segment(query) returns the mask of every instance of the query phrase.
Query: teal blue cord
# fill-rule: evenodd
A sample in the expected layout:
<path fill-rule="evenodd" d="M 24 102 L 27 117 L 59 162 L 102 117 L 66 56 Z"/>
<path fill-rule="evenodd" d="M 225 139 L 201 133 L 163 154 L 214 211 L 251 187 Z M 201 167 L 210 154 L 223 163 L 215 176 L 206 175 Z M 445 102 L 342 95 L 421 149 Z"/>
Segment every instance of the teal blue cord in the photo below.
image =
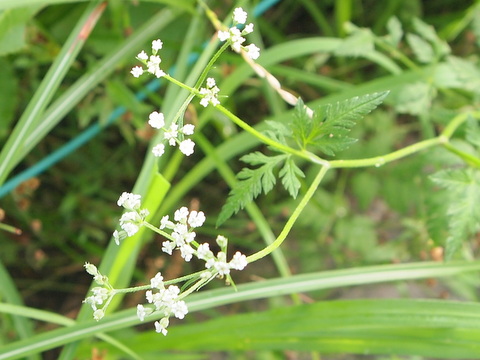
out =
<path fill-rule="evenodd" d="M 38 175 L 66 157 L 74 151 L 92 139 L 107 127 L 112 124 L 122 116 L 127 110 L 121 106 L 115 109 L 110 115 L 104 124 L 96 123 L 92 125 L 66 144 L 59 148 L 31 167 L 14 176 L 3 184 L 0 188 L 0 199 L 12 191 L 23 182 Z M 145 86 L 146 90 L 137 93 L 135 97 L 139 100 L 144 100 L 149 93 L 157 91 L 160 87 L 162 82 L 161 79 L 154 79 Z M 256 6 L 253 12 L 253 17 L 258 17 L 281 0 L 264 0 Z M 199 53 L 191 53 L 187 62 L 191 64 L 198 60 Z M 176 68 L 172 67 L 167 73 L 174 74 Z"/>

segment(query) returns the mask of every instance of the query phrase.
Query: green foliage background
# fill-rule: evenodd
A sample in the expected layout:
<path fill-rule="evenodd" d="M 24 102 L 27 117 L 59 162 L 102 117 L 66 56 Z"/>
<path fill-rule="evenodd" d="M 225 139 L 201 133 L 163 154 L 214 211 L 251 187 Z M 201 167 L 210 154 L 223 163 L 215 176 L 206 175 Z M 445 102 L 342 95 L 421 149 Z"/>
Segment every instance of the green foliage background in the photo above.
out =
<path fill-rule="evenodd" d="M 150 83 L 151 79 L 134 79 L 128 72 L 136 63 L 134 56 L 157 38 L 163 39 L 162 65 L 184 82 L 193 84 L 218 44 L 210 41 L 214 30 L 202 8 L 193 1 L 68 1 L 0 0 L 0 184 L 37 165 L 48 155 L 92 128 L 99 132 L 89 142 L 0 198 L 4 226 L 0 235 L 0 359 L 28 358 L 37 359 L 107 358 L 182 358 L 281 359 L 289 356 L 317 359 L 361 359 L 480 358 L 480 324 L 478 317 L 479 185 L 480 3 L 445 0 L 369 1 L 365 0 L 281 1 L 256 18 L 251 40 L 263 49 L 258 62 L 280 80 L 280 84 L 322 115 L 305 124 L 301 109 L 290 106 L 236 54 L 225 52 L 212 72 L 221 90 L 223 105 L 266 136 L 306 150 L 319 151 L 330 161 L 380 157 L 376 165 L 358 168 L 338 167 L 329 172 L 278 251 L 233 275 L 238 293 L 217 281 L 188 300 L 191 313 L 184 322 L 172 324 L 168 337 L 153 333 L 151 324 L 140 325 L 133 308 L 143 300 L 143 293 L 116 299 L 114 310 L 98 323 L 91 321 L 91 309 L 80 307 L 92 281 L 82 266 L 85 261 L 97 264 L 119 288 L 144 283 L 159 270 L 170 279 L 199 269 L 199 263 L 186 265 L 161 253 L 161 239 L 143 231 L 117 248 L 110 238 L 121 212 L 115 202 L 123 191 L 142 193 L 154 223 L 180 206 L 198 207 L 207 214 L 207 224 L 197 236 L 208 242 L 220 232 L 228 237 L 233 248 L 250 255 L 274 241 L 317 174 L 314 165 L 273 150 L 232 124 L 220 110 L 199 107 L 195 99 L 187 110 L 186 119 L 197 126 L 195 155 L 188 159 L 171 152 L 158 163 L 148 154 L 155 137 L 146 124 L 150 111 L 162 109 L 171 120 L 187 93 L 165 83 Z M 439 135 L 459 113 L 467 118 L 444 147 L 436 146 L 390 163 L 380 161 L 384 155 Z M 344 136 L 338 143 L 314 133 L 331 112 L 361 99 L 375 98 L 376 93 L 383 101 L 351 118 L 340 117 L 328 130 Z M 223 20 L 236 5 L 252 11 L 259 2 L 215 0 L 206 3 Z M 235 187 L 254 177 L 260 179 L 261 187 Z M 93 26 L 90 34 L 84 33 L 85 23 Z M 10 232 L 11 227 L 21 229 L 21 235 Z"/>

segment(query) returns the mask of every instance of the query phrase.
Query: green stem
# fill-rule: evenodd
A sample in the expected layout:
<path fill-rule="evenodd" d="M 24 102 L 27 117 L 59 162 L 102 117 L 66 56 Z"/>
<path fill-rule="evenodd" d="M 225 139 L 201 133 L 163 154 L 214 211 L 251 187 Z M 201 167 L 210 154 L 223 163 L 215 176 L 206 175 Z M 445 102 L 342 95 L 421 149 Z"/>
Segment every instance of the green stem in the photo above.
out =
<path fill-rule="evenodd" d="M 167 74 L 166 74 L 162 77 L 165 79 L 186 90 L 190 92 L 194 96 L 195 95 L 199 95 L 199 91 L 198 90 L 187 85 L 180 81 L 179 81 Z"/>
<path fill-rule="evenodd" d="M 301 213 L 310 200 L 313 196 L 322 180 L 327 172 L 329 168 L 328 166 L 322 166 L 321 169 L 310 186 L 302 199 L 286 223 L 283 229 L 279 235 L 273 243 L 256 253 L 248 257 L 247 260 L 250 263 L 258 260 L 268 255 L 281 245 L 288 235 L 291 229 Z"/>
<path fill-rule="evenodd" d="M 408 68 L 412 70 L 418 70 L 419 66 L 409 59 L 409 58 L 396 48 L 382 39 L 376 38 L 375 38 L 374 42 L 380 48 L 391 54 L 392 57 L 397 59 L 401 62 Z"/>
<path fill-rule="evenodd" d="M 174 240 L 171 235 L 164 231 L 145 221 L 144 220 L 143 225 L 146 227 L 150 229 L 160 235 L 161 235 L 169 240 L 174 241 Z"/>
<path fill-rule="evenodd" d="M 379 167 L 385 164 L 399 159 L 410 155 L 420 151 L 446 142 L 446 139 L 442 136 L 440 136 L 435 138 L 422 141 L 386 155 L 363 159 L 353 160 L 338 160 L 330 161 L 330 166 L 333 168 L 350 168 L 367 167 L 372 166 Z"/>
<path fill-rule="evenodd" d="M 458 127 L 462 125 L 468 118 L 470 116 L 477 118 L 480 118 L 480 111 L 477 111 L 473 112 L 468 112 L 462 113 L 454 117 L 454 119 L 448 123 L 448 124 L 442 132 L 441 135 L 449 139 L 451 137 Z"/>
<path fill-rule="evenodd" d="M 258 131 L 246 123 L 227 109 L 221 105 L 217 105 L 215 108 L 217 109 L 228 117 L 238 126 L 249 133 L 257 138 L 267 145 L 268 145 L 285 153 L 289 153 L 298 156 L 307 160 L 325 167 L 329 167 L 329 162 L 325 160 L 308 151 L 304 150 L 297 150 L 288 146 L 282 144 L 275 141 L 263 134 Z"/>
<path fill-rule="evenodd" d="M 19 235 L 23 232 L 21 230 L 13 226 L 6 224 L 4 224 L 0 223 L 0 230 L 2 230 L 18 235 Z"/>
<path fill-rule="evenodd" d="M 480 168 L 480 160 L 479 158 L 475 156 L 465 152 L 457 148 L 449 143 L 444 143 L 443 145 L 446 149 L 455 154 L 461 158 L 468 164 L 473 167 Z"/>
<path fill-rule="evenodd" d="M 226 49 L 230 45 L 226 41 L 219 50 L 214 54 L 205 67 L 201 73 L 195 84 L 193 88 L 179 81 L 167 74 L 162 76 L 167 80 L 186 90 L 190 92 L 190 95 L 186 98 L 181 107 L 180 107 L 172 121 L 175 124 L 185 111 L 188 105 L 192 100 L 194 96 L 202 97 L 199 91 L 200 86 L 205 80 L 210 70 L 213 66 L 216 61 L 219 57 Z"/>

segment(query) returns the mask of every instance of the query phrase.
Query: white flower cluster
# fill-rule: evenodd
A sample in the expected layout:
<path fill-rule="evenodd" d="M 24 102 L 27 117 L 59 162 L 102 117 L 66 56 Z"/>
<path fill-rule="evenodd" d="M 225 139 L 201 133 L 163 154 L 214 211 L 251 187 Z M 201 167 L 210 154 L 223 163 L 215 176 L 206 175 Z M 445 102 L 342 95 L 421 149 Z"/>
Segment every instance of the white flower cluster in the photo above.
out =
<path fill-rule="evenodd" d="M 105 312 L 102 308 L 98 308 L 106 302 L 108 306 L 107 300 L 114 296 L 114 292 L 111 288 L 108 282 L 108 278 L 99 272 L 95 265 L 89 263 L 85 263 L 84 267 L 89 274 L 94 276 L 94 281 L 98 284 L 103 286 L 101 287 L 95 287 L 90 290 L 94 293 L 90 296 L 83 300 L 83 303 L 89 304 L 92 308 L 94 312 L 93 315 L 94 319 L 98 321 L 99 320 L 104 317 Z"/>
<path fill-rule="evenodd" d="M 171 124 L 169 128 L 165 128 L 164 114 L 155 111 L 149 115 L 149 125 L 156 129 L 160 129 L 164 131 L 164 137 L 168 142 L 170 146 L 174 146 L 178 144 L 180 150 L 184 155 L 189 156 L 194 153 L 194 149 L 195 143 L 190 139 L 179 140 L 179 135 L 193 135 L 194 131 L 194 125 L 190 124 L 185 125 L 179 129 L 178 125 L 174 123 Z M 165 151 L 165 145 L 162 143 L 153 147 L 152 152 L 154 156 L 159 157 L 163 155 Z"/>
<path fill-rule="evenodd" d="M 206 81 L 206 88 L 201 88 L 199 92 L 203 97 L 200 103 L 202 106 L 207 107 L 209 103 L 215 106 L 220 104 L 218 97 L 219 88 L 216 85 L 215 79 L 213 78 L 208 78 Z"/>
<path fill-rule="evenodd" d="M 233 16 L 233 26 L 227 31 L 218 31 L 218 38 L 222 41 L 230 41 L 233 50 L 238 53 L 243 49 L 251 59 L 256 60 L 260 55 L 260 49 L 256 45 L 252 44 L 245 46 L 242 45 L 246 40 L 243 36 L 248 34 L 252 32 L 254 27 L 253 23 L 247 24 L 241 32 L 236 25 L 241 24 L 245 24 L 248 15 L 241 7 L 234 9 Z"/>
<path fill-rule="evenodd" d="M 199 244 L 195 241 L 196 235 L 194 230 L 202 226 L 206 220 L 205 214 L 201 211 L 189 211 L 185 206 L 176 210 L 172 222 L 167 215 L 162 218 L 157 232 L 168 239 L 162 243 L 162 250 L 171 256 L 174 250 L 179 250 L 183 259 L 188 262 L 194 257 L 204 261 L 206 270 L 199 275 L 197 283 L 183 294 L 178 286 L 172 285 L 167 286 L 160 272 L 155 275 L 150 281 L 150 285 L 143 287 L 146 291 L 147 305 L 137 304 L 137 317 L 144 322 L 145 317 L 155 312 L 160 312 L 163 317 L 154 324 L 157 333 L 166 335 L 170 317 L 173 316 L 182 320 L 188 312 L 188 308 L 183 298 L 193 291 L 198 289 L 215 277 L 226 277 L 230 280 L 230 270 L 243 270 L 248 264 L 246 256 L 237 251 L 231 260 L 227 262 L 227 253 L 228 239 L 220 234 L 216 240 L 220 250 L 215 257 L 208 243 Z M 117 246 L 122 238 L 132 235 L 138 231 L 139 227 L 145 225 L 151 228 L 153 226 L 145 222 L 145 218 L 148 214 L 147 210 L 141 209 L 141 195 L 124 192 L 117 201 L 118 205 L 123 207 L 128 211 L 123 214 L 120 220 L 121 231 L 115 231 L 114 236 Z M 101 274 L 93 264 L 85 263 L 85 268 L 99 286 L 92 289 L 92 295 L 82 301 L 93 308 L 93 317 L 97 321 L 104 317 L 106 309 L 115 295 L 131 289 L 114 289 L 109 282 L 108 277 Z"/>
<path fill-rule="evenodd" d="M 173 250 L 178 249 L 180 250 L 182 258 L 186 261 L 190 261 L 196 250 L 190 245 L 197 235 L 192 229 L 202 226 L 206 218 L 203 212 L 192 211 L 190 212 L 185 206 L 175 211 L 174 216 L 175 223 L 169 220 L 168 214 L 161 219 L 160 229 L 168 229 L 172 230 L 171 236 L 172 240 L 170 241 L 164 241 L 162 244 L 162 250 L 167 254 L 172 255 Z"/>
<path fill-rule="evenodd" d="M 118 201 L 117 202 L 118 206 L 124 207 L 128 211 L 123 214 L 119 221 L 122 231 L 114 230 L 113 236 L 117 245 L 119 245 L 120 241 L 127 237 L 133 236 L 139 229 L 142 226 L 146 216 L 148 216 L 149 212 L 147 209 L 140 209 L 141 203 L 141 196 L 131 193 L 123 192 Z"/>
<path fill-rule="evenodd" d="M 161 40 L 157 39 L 157 40 L 152 41 L 152 55 L 149 56 L 146 52 L 142 50 L 137 56 L 136 58 L 140 61 L 146 66 L 146 71 L 150 73 L 159 78 L 165 75 L 164 71 L 160 69 L 161 58 L 157 55 L 158 51 L 162 48 L 163 44 Z M 143 74 L 145 70 L 142 66 L 135 66 L 131 71 L 132 75 L 137 78 Z"/>
<path fill-rule="evenodd" d="M 172 240 L 163 242 L 162 250 L 167 254 L 171 255 L 175 249 L 180 250 L 182 258 L 187 262 L 191 260 L 193 256 L 206 262 L 205 267 L 213 270 L 213 276 L 219 275 L 220 276 L 229 275 L 230 269 L 243 270 L 248 263 L 245 255 L 238 252 L 234 255 L 233 259 L 229 262 L 226 261 L 226 248 L 229 240 L 223 236 L 219 235 L 216 240 L 221 249 L 215 257 L 207 242 L 199 245 L 194 241 L 196 234 L 192 229 L 202 226 L 206 219 L 203 212 L 189 211 L 185 206 L 175 211 L 174 217 L 175 223 L 169 220 L 168 214 L 161 219 L 160 229 L 168 229 L 172 230 L 171 236 Z"/>
<path fill-rule="evenodd" d="M 152 278 L 150 282 L 152 289 L 159 290 L 155 292 L 151 290 L 146 291 L 146 298 L 149 304 L 153 304 L 155 307 L 146 307 L 141 304 L 137 305 L 137 315 L 141 321 L 144 321 L 145 317 L 156 311 L 162 312 L 164 316 L 160 321 L 156 321 L 154 325 L 157 333 L 167 334 L 167 329 L 169 322 L 169 318 L 172 314 L 179 319 L 183 319 L 188 312 L 188 308 L 185 302 L 179 298 L 180 290 L 177 286 L 171 285 L 166 289 L 161 273 L 157 273 L 154 278 Z"/>

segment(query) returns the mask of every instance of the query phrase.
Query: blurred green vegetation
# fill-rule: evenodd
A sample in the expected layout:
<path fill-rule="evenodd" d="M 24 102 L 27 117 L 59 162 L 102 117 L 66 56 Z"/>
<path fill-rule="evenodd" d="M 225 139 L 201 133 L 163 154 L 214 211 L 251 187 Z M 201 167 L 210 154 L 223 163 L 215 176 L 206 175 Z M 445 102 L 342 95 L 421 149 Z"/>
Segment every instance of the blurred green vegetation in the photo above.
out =
<path fill-rule="evenodd" d="M 131 191 L 141 171 L 153 133 L 147 125 L 148 113 L 163 108 L 168 95 L 165 84 L 141 101 L 137 97 L 151 79 L 134 79 L 128 72 L 136 63 L 135 54 L 156 38 L 163 39 L 162 65 L 165 70 L 176 66 L 185 73 L 194 67 L 181 57 L 190 23 L 200 16 L 191 50 L 200 53 L 215 31 L 194 1 L 110 1 L 52 97 L 52 101 L 60 99 L 86 74 L 98 70 L 100 61 L 120 48 L 129 37 L 161 10 L 172 17 L 162 28 L 129 49 L 130 55 L 117 60 L 106 77 L 83 96 L 68 100 L 72 107 L 38 143 L 2 176 L 11 178 L 34 165 L 96 123 L 103 127 L 100 135 L 0 199 L 3 223 L 22 230 L 20 235 L 4 231 L 0 232 L 0 260 L 7 269 L 25 305 L 75 318 L 92 280 L 83 270 L 84 261 L 99 264 L 105 253 L 121 212 L 115 203 L 122 191 Z M 382 90 L 392 90 L 384 105 L 358 123 L 351 134 L 360 141 L 337 155 L 337 159 L 354 159 L 382 155 L 436 135 L 453 116 L 466 109 L 480 108 L 480 1 L 363 0 L 279 1 L 255 20 L 254 42 L 266 50 L 287 43 L 284 51 L 299 54 L 280 61 L 269 57 L 267 69 L 280 80 L 282 86 L 312 105 Z M 441 169 L 464 167 L 463 160 L 443 148 L 435 148 L 378 168 L 342 169 L 331 171 L 300 218 L 282 248 L 291 273 L 296 274 L 365 266 L 443 259 L 442 249 L 448 236 L 448 194 L 428 177 Z M 9 137 L 89 2 L 45 2 L 25 1 L 27 7 L 17 7 L 0 0 L 0 147 L 4 147 Z M 197 179 L 188 176 L 204 157 L 205 149 L 175 165 L 175 154 L 170 154 L 171 165 L 159 163 L 172 187 L 159 211 L 168 215 L 182 205 L 201 208 L 207 215 L 207 222 L 198 235 L 201 240 L 212 239 L 219 231 L 214 222 L 230 190 L 222 173 L 213 169 Z M 213 71 L 215 77 L 234 90 L 224 101 L 226 107 L 253 126 L 263 127 L 264 121 L 289 117 L 291 109 L 259 77 L 239 75 L 244 61 L 234 53 L 224 54 Z M 378 297 L 452 299 L 478 301 L 479 273 L 469 273 L 453 278 L 372 285 L 360 290 L 354 287 L 325 289 L 305 296 L 304 301 Z M 143 283 L 161 269 L 169 279 L 199 269 L 199 264 L 186 264 L 162 254 L 160 237 L 146 241 L 139 254 L 130 284 Z M 188 353 L 174 358 L 263 359 L 302 358 L 327 359 L 423 359 L 419 357 L 357 355 L 324 355 L 278 351 L 250 353 L 233 349 L 232 353 Z M 192 123 L 205 122 L 202 133 L 215 148 L 239 136 L 239 130 L 218 112 L 201 108 L 194 101 L 185 114 Z M 232 247 L 248 254 L 261 249 L 265 243 L 250 216 L 244 211 L 227 221 L 220 231 L 229 238 Z M 296 203 L 280 185 L 267 195 L 255 200 L 273 232 L 278 235 Z M 236 304 L 227 308 L 209 309 L 188 319 L 187 323 L 249 311 L 273 309 L 291 302 L 290 297 Z M 278 276 L 279 270 L 271 259 L 262 259 L 234 277 L 239 284 Z M 324 51 L 295 50 L 296 39 L 334 38 L 341 45 Z M 470 260 L 479 257 L 480 238 L 477 232 L 453 255 L 456 260 Z M 0 346 L 20 337 L 9 315 L 1 314 Z M 457 147 L 478 158 L 478 143 L 466 141 L 463 127 L 455 140 Z M 222 20 L 235 5 L 233 1 L 217 0 L 207 3 Z M 122 358 L 100 353 L 94 357 L 91 343 L 84 343 L 79 358 Z M 316 169 L 305 164 L 303 193 L 314 178 Z M 140 294 L 127 297 L 120 307 L 129 308 L 142 301 Z M 237 157 L 224 160 L 236 174 L 244 165 Z M 118 106 L 127 110 L 110 126 L 109 117 Z M 51 329 L 49 324 L 35 322 L 35 334 Z M 253 149 L 265 151 L 266 147 L 246 144 L 239 156 Z M 130 337 L 132 329 L 118 330 L 119 339 Z M 58 351 L 46 352 L 44 359 L 57 359 Z M 260 1 L 240 2 L 250 10 Z M 221 281 L 209 288 L 222 287 Z"/>

